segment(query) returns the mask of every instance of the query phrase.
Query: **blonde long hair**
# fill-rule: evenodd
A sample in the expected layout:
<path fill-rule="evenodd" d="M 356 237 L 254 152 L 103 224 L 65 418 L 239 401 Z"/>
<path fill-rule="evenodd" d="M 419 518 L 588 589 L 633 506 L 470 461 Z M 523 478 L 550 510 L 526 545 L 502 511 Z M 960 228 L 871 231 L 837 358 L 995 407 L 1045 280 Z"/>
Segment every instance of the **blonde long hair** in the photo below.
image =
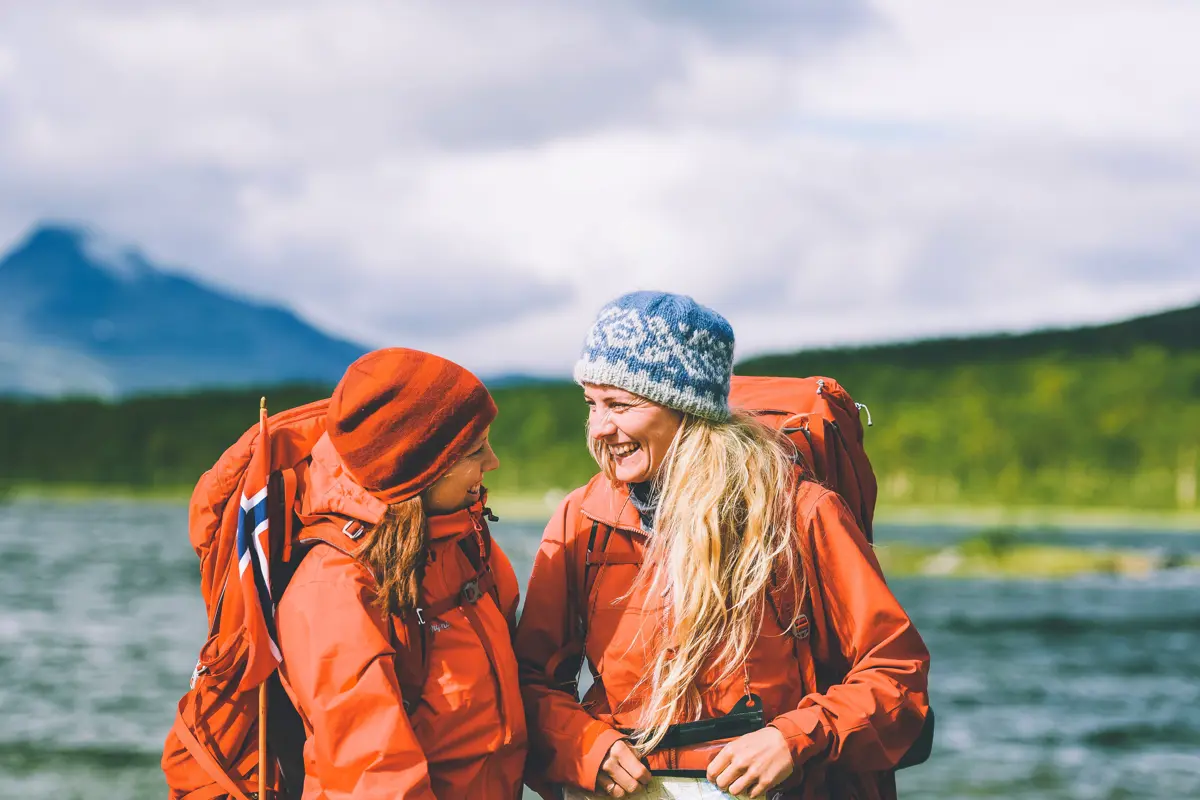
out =
<path fill-rule="evenodd" d="M 394 615 L 400 615 L 415 609 L 418 605 L 427 552 L 428 527 L 420 496 L 389 506 L 382 520 L 366 533 L 355 554 L 373 573 L 379 588 L 375 603 L 380 609 Z"/>
<path fill-rule="evenodd" d="M 644 700 L 633 743 L 641 755 L 653 750 L 673 722 L 698 720 L 702 707 L 695 681 L 710 663 L 720 669 L 720 682 L 743 667 L 760 629 L 772 577 L 780 566 L 794 587 L 799 557 L 794 546 L 794 450 L 782 436 L 745 413 L 735 412 L 729 421 L 720 423 L 686 414 L 654 481 L 659 499 L 653 534 L 649 538 L 644 565 L 629 595 L 644 587 L 646 599 L 663 598 L 659 640 L 646 645 L 654 660 L 633 693 Z M 589 448 L 606 475 L 616 483 L 611 454 L 603 443 L 589 439 Z"/>

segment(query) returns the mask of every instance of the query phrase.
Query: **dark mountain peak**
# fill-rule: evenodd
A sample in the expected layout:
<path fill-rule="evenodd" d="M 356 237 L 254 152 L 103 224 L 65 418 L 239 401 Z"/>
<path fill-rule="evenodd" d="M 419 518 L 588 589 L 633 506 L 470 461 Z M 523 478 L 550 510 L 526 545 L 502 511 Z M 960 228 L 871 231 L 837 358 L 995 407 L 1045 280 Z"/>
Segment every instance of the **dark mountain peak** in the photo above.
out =
<path fill-rule="evenodd" d="M 157 271 L 140 252 L 83 226 L 60 223 L 47 223 L 35 227 L 0 263 L 0 271 L 11 280 L 19 274 L 44 280 L 135 281 L 153 276 Z"/>
<path fill-rule="evenodd" d="M 82 264 L 86 259 L 82 248 L 86 234 L 83 230 L 62 225 L 43 225 L 35 228 L 23 239 L 16 244 L 0 263 L 0 270 L 4 276 L 11 277 L 14 272 L 35 272 L 43 268 Z"/>
<path fill-rule="evenodd" d="M 47 222 L 35 226 L 21 243 L 14 247 L 10 257 L 16 256 L 27 250 L 38 252 L 70 251 L 81 252 L 82 241 L 87 234 L 86 228 L 63 222 Z"/>
<path fill-rule="evenodd" d="M 96 385 L 111 386 L 106 394 L 223 386 L 267 386 L 283 382 L 310 381 L 333 383 L 364 348 L 354 343 L 329 337 L 281 306 L 252 301 L 158 267 L 137 250 L 80 225 L 49 223 L 35 227 L 0 263 L 0 392 L 59 393 L 67 391 L 93 392 Z M 93 376 L 87 382 L 77 379 L 85 373 Z"/>

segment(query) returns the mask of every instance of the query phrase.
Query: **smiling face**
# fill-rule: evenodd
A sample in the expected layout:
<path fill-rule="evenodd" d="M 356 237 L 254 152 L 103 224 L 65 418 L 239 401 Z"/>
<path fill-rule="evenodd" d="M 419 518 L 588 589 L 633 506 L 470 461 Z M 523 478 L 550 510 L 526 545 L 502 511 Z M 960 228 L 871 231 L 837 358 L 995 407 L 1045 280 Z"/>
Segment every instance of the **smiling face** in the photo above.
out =
<path fill-rule="evenodd" d="M 452 513 L 471 506 L 481 498 L 483 474 L 499 467 L 499 461 L 491 447 L 488 437 L 489 431 L 485 430 L 469 448 L 467 454 L 458 460 L 423 493 L 422 500 L 426 514 L 433 515 Z"/>
<path fill-rule="evenodd" d="M 588 434 L 594 449 L 611 456 L 616 479 L 625 483 L 639 483 L 654 479 L 682 422 L 682 413 L 616 387 L 584 384 L 584 396 L 589 407 Z"/>

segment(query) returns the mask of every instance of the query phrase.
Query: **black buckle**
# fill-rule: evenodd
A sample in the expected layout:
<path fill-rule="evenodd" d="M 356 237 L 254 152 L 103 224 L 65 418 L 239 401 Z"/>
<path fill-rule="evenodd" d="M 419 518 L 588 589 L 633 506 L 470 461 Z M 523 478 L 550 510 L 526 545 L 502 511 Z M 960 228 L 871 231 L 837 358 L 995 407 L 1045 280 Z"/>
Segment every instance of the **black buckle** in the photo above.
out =
<path fill-rule="evenodd" d="M 473 578 L 462 585 L 460 592 L 460 599 L 463 604 L 475 604 L 480 600 L 483 594 L 480 588 L 478 578 Z"/>
<path fill-rule="evenodd" d="M 657 746 L 656 750 L 684 747 L 736 737 L 762 729 L 765 725 L 762 700 L 756 695 L 748 694 L 740 699 L 728 713 L 718 717 L 671 725 Z M 679 776 L 702 777 L 704 773 L 679 770 L 656 771 L 655 775 L 673 774 Z M 620 732 L 632 734 L 632 729 L 620 728 Z"/>

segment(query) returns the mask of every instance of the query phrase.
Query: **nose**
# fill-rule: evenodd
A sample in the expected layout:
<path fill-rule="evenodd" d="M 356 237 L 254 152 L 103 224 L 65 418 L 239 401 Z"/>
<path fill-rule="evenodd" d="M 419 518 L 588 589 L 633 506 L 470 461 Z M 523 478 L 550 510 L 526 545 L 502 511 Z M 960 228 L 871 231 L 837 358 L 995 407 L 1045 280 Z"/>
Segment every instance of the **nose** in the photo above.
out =
<path fill-rule="evenodd" d="M 611 418 L 611 412 L 607 410 L 601 411 L 598 409 L 593 409 L 589 415 L 588 426 L 589 436 L 593 439 L 598 440 L 615 433 L 617 429 Z"/>
<path fill-rule="evenodd" d="M 486 456 L 482 465 L 482 471 L 486 473 L 497 469 L 500 465 L 500 461 L 494 450 L 489 443 L 487 446 Z"/>

